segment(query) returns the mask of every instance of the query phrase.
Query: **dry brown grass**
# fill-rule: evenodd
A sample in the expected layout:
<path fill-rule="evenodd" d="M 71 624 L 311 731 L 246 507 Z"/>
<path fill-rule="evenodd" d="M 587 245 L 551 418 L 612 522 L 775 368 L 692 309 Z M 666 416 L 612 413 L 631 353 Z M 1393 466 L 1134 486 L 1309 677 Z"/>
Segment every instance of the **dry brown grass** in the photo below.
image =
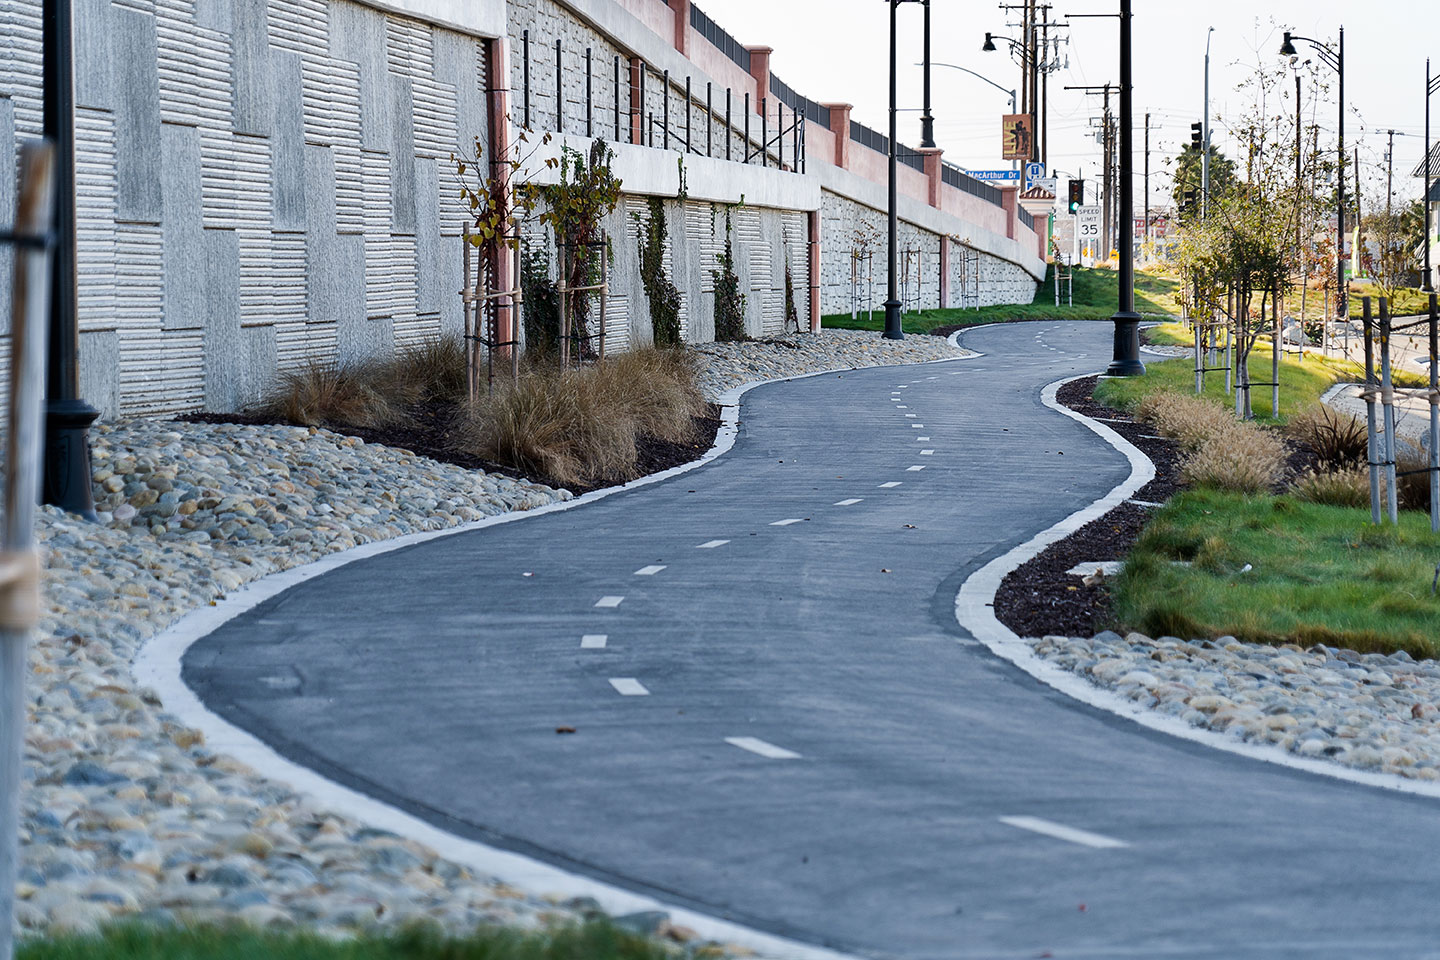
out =
<path fill-rule="evenodd" d="M 1283 444 L 1274 434 L 1254 424 L 1232 420 L 1229 425 L 1211 434 L 1181 464 L 1181 475 L 1186 482 L 1200 486 L 1244 493 L 1261 493 L 1272 489 L 1283 476 L 1285 468 L 1285 452 Z"/>
<path fill-rule="evenodd" d="M 1400 509 L 1428 511 L 1430 504 L 1430 480 L 1428 455 L 1418 451 L 1404 451 L 1397 455 L 1396 469 L 1398 474 L 1405 474 L 1397 477 L 1397 502 Z"/>
<path fill-rule="evenodd" d="M 1135 414 L 1151 423 L 1160 434 L 1175 439 L 1184 451 L 1196 451 L 1211 437 L 1235 424 L 1235 418 L 1228 410 L 1211 400 L 1196 396 L 1170 392 L 1158 392 L 1145 396 L 1136 407 Z"/>
<path fill-rule="evenodd" d="M 334 363 L 311 360 L 294 369 L 282 372 L 258 409 L 260 413 L 286 422 L 310 426 L 352 426 L 374 428 L 390 427 L 407 421 L 402 404 L 397 402 L 383 390 L 375 366 L 367 363 L 342 367 Z"/>
<path fill-rule="evenodd" d="M 1364 468 L 1351 467 L 1333 471 L 1323 471 L 1309 470 L 1294 482 L 1290 491 L 1299 499 L 1325 505 L 1355 508 L 1367 508 L 1370 501 L 1368 471 Z"/>
<path fill-rule="evenodd" d="M 504 386 L 469 410 L 467 425 L 460 433 L 458 447 L 467 453 L 566 485 L 591 485 L 627 481 L 639 475 L 637 441 L 642 435 L 679 443 L 694 436 L 693 418 L 707 409 L 696 384 L 693 363 L 679 351 L 650 349 L 614 356 L 601 365 L 562 375 L 552 367 L 528 369 L 517 386 Z"/>
<path fill-rule="evenodd" d="M 428 338 L 402 347 L 392 359 L 374 365 L 381 391 L 398 402 L 458 402 L 464 398 L 467 388 L 466 356 L 461 337 L 450 335 Z"/>

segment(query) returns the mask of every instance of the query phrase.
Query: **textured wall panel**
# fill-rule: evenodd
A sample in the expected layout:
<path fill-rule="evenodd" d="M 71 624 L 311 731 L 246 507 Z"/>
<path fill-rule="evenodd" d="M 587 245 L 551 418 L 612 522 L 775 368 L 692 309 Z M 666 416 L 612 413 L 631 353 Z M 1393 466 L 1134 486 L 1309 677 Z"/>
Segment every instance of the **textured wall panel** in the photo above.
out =
<path fill-rule="evenodd" d="M 0 98 L 0 223 L 11 223 L 16 202 L 15 181 L 17 145 L 14 133 L 14 112 L 11 100 Z M 9 336 L 11 321 L 9 306 L 11 302 L 13 259 L 9 249 L 0 249 L 0 336 Z"/>
<path fill-rule="evenodd" d="M 232 57 L 229 37 L 217 31 L 200 27 L 195 21 L 193 5 L 189 0 L 156 0 L 156 15 L 160 115 L 164 122 L 200 126 L 215 131 L 229 131 L 232 125 Z"/>
<path fill-rule="evenodd" d="M 124 95 L 117 98 L 115 113 L 117 196 L 116 220 L 158 223 L 162 215 L 161 182 L 155 174 L 160 162 L 160 119 L 156 24 L 154 16 L 116 7 L 113 18 L 116 59 L 117 82 Z"/>
<path fill-rule="evenodd" d="M 82 397 L 99 410 L 103 418 L 112 418 L 118 416 L 120 409 L 120 371 L 117 361 L 120 339 L 116 329 L 81 331 L 79 335 L 79 384 Z M 8 351 L 4 351 L 7 359 L 8 365 Z"/>
<path fill-rule="evenodd" d="M 204 403 L 206 410 L 233 410 L 241 400 L 238 389 L 241 362 L 240 265 L 237 234 L 229 230 L 205 230 L 201 242 L 205 281 L 206 307 L 204 322 Z"/>
<path fill-rule="evenodd" d="M 115 221 L 116 197 L 114 115 L 108 111 L 78 108 L 76 114 L 77 267 L 78 318 L 81 331 L 98 331 L 115 328 L 115 274 L 116 270 Z"/>
<path fill-rule="evenodd" d="M 75 27 L 73 56 L 76 76 L 76 101 L 78 106 L 113 109 L 117 92 L 115 77 L 115 58 L 112 21 L 114 17 L 110 0 L 74 0 L 73 14 Z"/>
<path fill-rule="evenodd" d="M 370 9 L 344 0 L 335 0 L 332 6 L 332 32 L 330 56 L 338 62 L 347 61 L 356 64 L 359 132 L 358 145 L 366 150 L 385 150 L 389 148 L 391 125 L 390 111 L 392 106 L 386 43 L 386 18 Z M 357 142 L 347 137 L 347 142 Z"/>
<path fill-rule="evenodd" d="M 166 330 L 203 328 L 206 324 L 206 251 L 202 221 L 201 159 L 199 133 L 195 127 L 162 124 L 160 178 L 162 185 L 163 214 L 162 225 L 164 276 L 163 326 Z"/>
<path fill-rule="evenodd" d="M 275 119 L 271 141 L 273 206 L 272 225 L 276 230 L 303 230 L 305 223 L 305 165 L 304 156 L 305 134 L 303 103 L 301 99 L 293 96 L 278 96 L 275 103 Z M 298 55 L 282 51 L 271 51 L 271 67 L 279 90 L 299 91 L 303 85 L 302 61 Z"/>
<path fill-rule="evenodd" d="M 10 96 L 13 102 L 17 135 L 22 138 L 39 136 L 42 128 L 41 105 L 41 78 L 42 74 L 40 4 L 37 0 L 0 0 L 0 96 Z"/>
<path fill-rule="evenodd" d="M 235 0 L 234 30 L 232 37 L 232 54 L 233 128 L 235 132 L 263 136 L 271 135 L 274 123 L 274 104 L 277 93 L 277 84 L 271 68 L 267 11 L 272 6 L 267 0 Z M 303 12 L 305 8 L 297 4 L 294 8 Z"/>
<path fill-rule="evenodd" d="M 413 234 L 416 228 L 416 165 L 414 159 L 415 144 L 413 102 L 410 81 L 404 77 L 391 75 L 390 80 L 392 132 L 388 144 L 391 199 L 391 228 L 393 232 Z"/>

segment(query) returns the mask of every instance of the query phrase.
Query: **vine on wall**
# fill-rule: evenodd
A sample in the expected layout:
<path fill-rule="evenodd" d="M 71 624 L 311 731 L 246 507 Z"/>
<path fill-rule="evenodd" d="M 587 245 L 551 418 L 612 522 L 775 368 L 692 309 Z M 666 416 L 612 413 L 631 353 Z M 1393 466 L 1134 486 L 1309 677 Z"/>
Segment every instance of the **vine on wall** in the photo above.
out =
<path fill-rule="evenodd" d="M 557 348 L 560 330 L 560 305 L 557 285 L 550 277 L 548 247 L 548 238 L 539 244 L 525 243 L 521 253 L 521 284 L 523 299 L 523 320 L 526 356 L 537 360 L 551 355 Z"/>
<path fill-rule="evenodd" d="M 723 251 L 717 257 L 717 269 L 711 270 L 715 299 L 715 338 L 717 342 L 723 341 L 736 342 L 749 339 L 745 330 L 745 294 L 741 291 L 740 280 L 734 269 L 731 210 L 726 209 L 726 233 Z"/>
<path fill-rule="evenodd" d="M 801 331 L 797 308 L 795 300 L 793 280 L 789 259 L 787 254 L 785 265 L 785 320 L 784 329 L 788 332 L 792 326 L 797 334 Z"/>
<path fill-rule="evenodd" d="M 640 273 L 650 310 L 653 343 L 658 347 L 677 347 L 682 345 L 680 323 L 681 296 L 674 284 L 665 274 L 663 260 L 664 247 L 668 232 L 663 201 L 656 196 L 648 200 L 650 218 L 643 224 L 639 244 Z"/>

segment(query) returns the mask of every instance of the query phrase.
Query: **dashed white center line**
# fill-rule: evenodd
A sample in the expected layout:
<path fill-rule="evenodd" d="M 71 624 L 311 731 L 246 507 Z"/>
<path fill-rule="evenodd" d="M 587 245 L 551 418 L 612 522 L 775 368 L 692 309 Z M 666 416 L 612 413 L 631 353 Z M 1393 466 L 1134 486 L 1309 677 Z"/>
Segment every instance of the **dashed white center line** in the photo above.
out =
<path fill-rule="evenodd" d="M 907 409 L 909 408 L 905 405 L 897 405 L 897 409 Z"/>
<path fill-rule="evenodd" d="M 744 750 L 772 759 L 799 759 L 801 755 L 792 751 L 779 747 L 762 740 L 752 737 L 726 737 L 725 742 Z"/>
<path fill-rule="evenodd" d="M 634 678 L 610 678 L 609 682 L 616 691 L 624 696 L 648 696 L 650 691 Z"/>
<path fill-rule="evenodd" d="M 590 634 L 588 635 L 583 635 L 581 639 L 581 649 L 602 649 L 606 647 L 609 635 Z"/>
<path fill-rule="evenodd" d="M 907 472 L 917 472 L 921 471 L 926 468 L 922 465 L 913 465 L 907 468 Z"/>
<path fill-rule="evenodd" d="M 896 481 L 891 481 L 880 484 L 878 488 L 884 489 L 893 488 L 902 485 L 902 482 Z"/>
<path fill-rule="evenodd" d="M 666 565 L 649 565 L 635 571 L 634 575 L 639 576 L 652 576 L 666 569 Z"/>
<path fill-rule="evenodd" d="M 773 522 L 769 525 L 774 526 L 786 526 L 798 523 L 803 522 L 803 518 L 789 518 Z"/>
<path fill-rule="evenodd" d="M 847 506 L 854 505 L 860 502 L 862 502 L 863 498 L 850 498 L 835 503 L 834 506 Z"/>
<path fill-rule="evenodd" d="M 619 606 L 625 597 L 622 596 L 604 596 L 595 603 L 596 608 L 614 608 Z"/>
<path fill-rule="evenodd" d="M 720 539 L 708 541 L 697 546 L 697 549 L 713 549 L 731 542 L 727 539 Z"/>
<path fill-rule="evenodd" d="M 912 413 L 909 413 L 905 414 L 906 419 L 907 418 L 916 418 L 917 416 L 918 415 Z"/>
<path fill-rule="evenodd" d="M 1080 845 L 1101 849 L 1123 848 L 1129 846 L 1126 842 L 1099 834 L 1067 826 L 1040 818 L 1028 816 L 1003 816 L 998 819 L 1008 825 Z"/>
<path fill-rule="evenodd" d="M 931 456 L 935 454 L 935 449 L 925 449 L 920 451 L 920 455 L 925 456 Z"/>
<path fill-rule="evenodd" d="M 912 428 L 919 429 L 923 429 L 925 425 L 921 424 L 911 424 Z"/>
<path fill-rule="evenodd" d="M 916 437 L 917 442 L 927 442 L 931 440 L 931 437 L 927 436 Z"/>

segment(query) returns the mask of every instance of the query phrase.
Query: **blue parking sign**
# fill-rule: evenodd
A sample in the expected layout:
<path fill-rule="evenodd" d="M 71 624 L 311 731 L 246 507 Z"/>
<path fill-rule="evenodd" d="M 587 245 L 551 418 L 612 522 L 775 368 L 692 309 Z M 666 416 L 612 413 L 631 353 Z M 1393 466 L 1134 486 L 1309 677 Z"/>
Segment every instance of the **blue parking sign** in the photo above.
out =
<path fill-rule="evenodd" d="M 1025 189 L 1028 190 L 1039 181 L 1044 179 L 1046 170 L 1044 163 L 1036 162 L 1026 163 L 1025 170 Z"/>

